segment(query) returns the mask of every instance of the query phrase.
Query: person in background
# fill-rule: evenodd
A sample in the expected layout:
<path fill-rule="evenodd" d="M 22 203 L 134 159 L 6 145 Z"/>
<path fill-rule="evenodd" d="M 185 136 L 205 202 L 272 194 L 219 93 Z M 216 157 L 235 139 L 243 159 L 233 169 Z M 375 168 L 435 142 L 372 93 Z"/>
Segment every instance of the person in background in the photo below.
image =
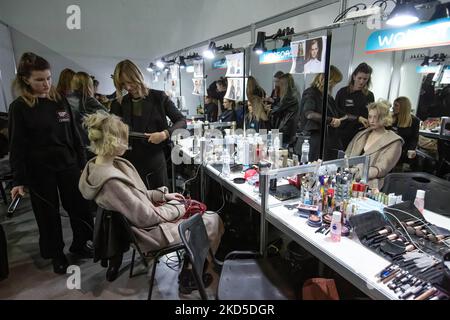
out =
<path fill-rule="evenodd" d="M 281 75 L 282 77 L 284 73 L 281 71 L 279 71 L 274 74 L 273 81 L 273 89 L 271 93 L 270 97 L 265 98 L 264 100 L 266 108 L 266 112 L 270 112 L 271 106 L 273 104 L 278 104 L 280 99 L 280 81 Z"/>
<path fill-rule="evenodd" d="M 249 76 L 247 82 L 247 91 L 246 89 L 247 98 L 249 101 L 252 97 L 256 96 L 262 98 L 260 99 L 265 99 L 266 97 L 266 93 L 263 88 L 259 85 L 257 81 L 253 76 Z"/>
<path fill-rule="evenodd" d="M 205 120 L 211 123 L 212 122 L 217 122 L 218 116 L 218 106 L 217 104 L 212 97 L 208 96 L 205 96 L 205 111 L 204 109 Z"/>
<path fill-rule="evenodd" d="M 410 100 L 406 97 L 399 97 L 394 101 L 393 110 L 393 119 L 392 130 L 396 133 L 402 138 L 404 142 L 402 150 L 401 162 L 405 163 L 416 157 L 416 150 L 419 138 L 420 120 L 415 116 L 411 112 L 411 104 Z"/>
<path fill-rule="evenodd" d="M 423 79 L 420 93 L 419 98 L 418 106 L 416 115 L 420 120 L 424 121 L 428 119 L 432 113 L 432 110 L 435 109 L 438 100 L 437 96 L 435 92 L 435 88 L 433 83 L 433 79 L 435 75 L 434 73 L 430 74 L 427 74 Z"/>
<path fill-rule="evenodd" d="M 269 129 L 269 125 L 267 113 L 266 113 L 262 98 L 258 96 L 254 96 L 248 100 L 248 112 L 245 118 L 245 130 L 254 129 L 257 133 L 261 129 Z"/>
<path fill-rule="evenodd" d="M 94 98 L 94 88 L 92 79 L 86 72 L 78 72 L 73 77 L 71 83 L 71 89 L 72 93 L 67 96 L 67 100 L 71 107 L 74 115 L 78 130 L 81 136 L 84 147 L 88 145 L 89 141 L 87 136 L 87 132 L 83 129 L 82 124 L 83 119 L 87 114 L 91 114 L 101 110 L 108 112 L 107 108 L 102 105 L 99 101 Z"/>
<path fill-rule="evenodd" d="M 372 103 L 368 107 L 369 113 L 368 118 L 369 126 L 366 130 L 359 132 L 350 143 L 346 151 L 346 156 L 351 157 L 365 155 L 370 156 L 369 171 L 368 176 L 370 188 L 381 190 L 384 182 L 384 178 L 396 165 L 401 155 L 403 140 L 401 137 L 391 130 L 385 130 L 392 124 L 392 119 L 389 111 L 390 107 L 389 102 L 383 101 Z M 357 167 L 356 178 L 361 178 L 362 173 L 360 167 Z"/>
<path fill-rule="evenodd" d="M 369 89 L 371 85 L 372 68 L 367 63 L 360 63 L 353 72 L 348 86 L 340 89 L 336 95 L 336 102 L 339 109 L 349 115 L 348 119 L 339 130 L 344 148 L 346 148 L 355 135 L 361 130 L 368 127 L 368 114 L 367 105 L 375 100 L 374 95 Z"/>
<path fill-rule="evenodd" d="M 296 130 L 299 114 L 299 107 L 298 94 L 292 74 L 284 74 L 280 79 L 280 99 L 279 103 L 273 106 L 270 115 L 270 125 L 272 129 L 278 129 L 280 133 L 283 133 L 283 146 L 285 147 L 291 145 L 295 142 Z"/>
<path fill-rule="evenodd" d="M 185 213 L 185 198 L 179 194 L 169 193 L 166 187 L 151 190 L 147 189 L 139 174 L 131 163 L 121 157 L 126 151 L 128 147 L 128 127 L 116 116 L 104 113 L 96 113 L 86 117 L 85 123 L 90 141 L 90 150 L 98 156 L 89 161 L 84 169 L 79 182 L 79 188 L 82 194 L 86 199 L 95 201 L 101 208 L 121 213 L 130 223 L 140 248 L 145 253 L 152 252 L 181 242 L 177 226 L 183 221 L 182 217 Z M 224 229 L 222 221 L 218 214 L 211 212 L 207 212 L 202 215 L 213 252 L 217 251 Z M 112 281 L 117 278 L 123 256 L 120 254 L 110 259 L 107 274 L 107 280 Z M 181 291 L 190 289 L 185 278 L 180 283 Z"/>
<path fill-rule="evenodd" d="M 186 120 L 184 116 L 176 107 L 167 95 L 162 91 L 149 89 L 145 83 L 143 74 L 136 64 L 129 60 L 125 60 L 118 63 L 114 72 L 114 84 L 116 88 L 117 99 L 111 104 L 111 113 L 120 116 L 133 132 L 145 133 L 146 139 L 135 139 L 131 141 L 131 145 L 132 149 L 125 154 L 125 158 L 135 166 L 141 177 L 147 184 L 147 188 L 154 189 L 164 186 L 169 186 L 165 153 L 165 149 L 172 133 L 177 129 L 186 128 Z M 123 95 L 121 91 L 125 89 L 128 93 Z M 167 118 L 173 123 L 169 126 Z"/>
<path fill-rule="evenodd" d="M 71 93 L 71 81 L 76 72 L 71 69 L 67 68 L 66 67 L 60 74 L 58 82 L 56 89 L 57 91 L 60 95 L 65 97 Z"/>
<path fill-rule="evenodd" d="M 224 107 L 224 111 L 219 117 L 219 121 L 222 122 L 230 122 L 237 121 L 236 110 L 236 105 L 235 101 L 231 100 L 225 98 L 223 103 Z"/>
<path fill-rule="evenodd" d="M 320 153 L 320 146 L 322 119 L 324 83 L 324 74 L 317 74 L 310 87 L 304 91 L 301 99 L 299 133 L 309 140 L 310 146 L 309 161 L 314 161 L 318 160 Z M 330 70 L 328 86 L 327 115 L 326 123 L 327 125 L 327 134 L 325 140 L 325 153 L 323 156 L 324 160 L 336 159 L 337 155 L 337 150 L 343 150 L 341 141 L 336 129 L 341 126 L 341 122 L 346 119 L 342 112 L 338 109 L 331 93 L 334 86 L 342 80 L 342 74 L 336 66 L 331 66 Z M 295 152 L 300 153 L 300 145 Z M 302 142 L 300 138 L 298 142 Z"/>
<path fill-rule="evenodd" d="M 224 106 L 224 99 L 227 89 L 228 84 L 226 78 L 222 78 L 222 76 L 220 79 L 216 81 L 216 88 L 217 98 L 219 105 L 219 109 L 220 113 L 225 111 Z"/>
<path fill-rule="evenodd" d="M 54 273 L 65 274 L 69 264 L 65 254 L 60 212 L 60 198 L 63 207 L 69 215 L 73 238 L 69 251 L 84 258 L 93 257 L 93 249 L 88 242 L 93 236 L 93 222 L 88 203 L 81 195 L 78 186 L 81 171 L 85 164 L 85 154 L 71 109 L 66 99 L 60 95 L 52 85 L 50 65 L 44 58 L 29 52 L 23 54 L 19 62 L 14 87 L 20 96 L 9 106 L 10 159 L 13 175 L 13 187 L 11 191 L 11 198 L 24 195 L 26 185 L 29 190 L 32 207 L 39 230 L 39 244 L 41 256 L 45 259 L 52 259 Z"/>

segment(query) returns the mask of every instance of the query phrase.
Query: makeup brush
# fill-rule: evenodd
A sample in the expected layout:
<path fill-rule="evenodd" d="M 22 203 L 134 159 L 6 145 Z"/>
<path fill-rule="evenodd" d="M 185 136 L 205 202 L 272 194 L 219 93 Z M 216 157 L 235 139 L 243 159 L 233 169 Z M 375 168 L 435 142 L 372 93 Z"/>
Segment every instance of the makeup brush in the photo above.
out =
<path fill-rule="evenodd" d="M 366 236 L 366 240 L 370 240 L 378 236 L 382 235 L 386 235 L 393 232 L 393 229 L 389 226 L 388 226 L 383 229 L 372 233 Z"/>
<path fill-rule="evenodd" d="M 425 300 L 427 299 L 437 292 L 437 289 L 433 287 L 434 288 L 431 288 L 416 298 L 414 299 L 417 300 Z"/>

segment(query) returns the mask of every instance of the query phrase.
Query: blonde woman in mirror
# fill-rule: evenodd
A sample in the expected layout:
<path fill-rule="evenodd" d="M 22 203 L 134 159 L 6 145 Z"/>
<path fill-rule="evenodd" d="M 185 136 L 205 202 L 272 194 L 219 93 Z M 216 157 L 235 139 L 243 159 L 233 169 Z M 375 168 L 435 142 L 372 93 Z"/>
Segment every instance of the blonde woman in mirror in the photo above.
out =
<path fill-rule="evenodd" d="M 185 199 L 181 194 L 169 193 L 167 187 L 162 186 L 154 190 L 148 190 L 135 167 L 128 161 L 122 158 L 128 147 L 128 138 L 129 130 L 127 125 L 121 121 L 119 117 L 101 111 L 86 118 L 84 125 L 87 129 L 90 142 L 89 148 L 96 156 L 87 163 L 80 178 L 79 187 L 84 199 L 93 200 L 102 208 L 118 212 L 125 216 L 130 223 L 139 245 L 145 254 L 181 242 L 178 231 L 178 227 L 185 212 Z M 212 249 L 217 250 L 223 230 L 223 225 L 219 216 L 215 213 L 206 212 L 203 216 Z M 111 281 L 115 279 L 122 260 L 122 254 L 111 259 L 106 278 Z"/>
<path fill-rule="evenodd" d="M 371 188 L 380 190 L 383 186 L 384 178 L 396 165 L 400 158 L 402 150 L 403 139 L 393 131 L 385 129 L 392 124 L 392 119 L 389 112 L 390 106 L 389 101 L 380 100 L 377 102 L 372 103 L 368 105 L 369 114 L 368 121 L 370 126 L 365 130 L 358 133 L 350 143 L 346 151 L 346 155 L 350 157 L 365 155 L 370 156 L 368 181 Z M 361 167 L 357 168 L 356 177 L 361 177 L 362 171 Z"/>

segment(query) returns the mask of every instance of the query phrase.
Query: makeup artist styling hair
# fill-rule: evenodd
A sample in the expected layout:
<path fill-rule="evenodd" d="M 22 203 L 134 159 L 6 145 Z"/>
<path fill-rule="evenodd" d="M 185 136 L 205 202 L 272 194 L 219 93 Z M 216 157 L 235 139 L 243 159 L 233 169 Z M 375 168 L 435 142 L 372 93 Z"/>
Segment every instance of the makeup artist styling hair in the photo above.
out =
<path fill-rule="evenodd" d="M 138 140 L 134 139 L 130 141 L 131 149 L 125 154 L 125 158 L 131 162 L 136 168 L 144 182 L 146 182 L 148 188 L 156 188 L 164 186 L 168 186 L 168 179 L 166 161 L 164 147 L 166 147 L 171 135 L 177 129 L 186 128 L 186 119 L 166 94 L 162 91 L 153 90 L 148 88 L 144 81 L 144 76 L 140 69 L 131 60 L 125 60 L 118 63 L 115 69 L 113 78 L 117 94 L 117 100 L 112 103 L 110 112 L 121 117 L 125 123 L 129 126 L 131 131 L 143 133 L 147 136 L 148 140 Z M 128 92 L 125 96 L 121 94 L 124 89 Z M 169 127 L 167 117 L 173 123 Z"/>
<path fill-rule="evenodd" d="M 92 240 L 93 226 L 93 221 L 87 201 L 83 199 L 78 189 L 78 184 L 80 177 L 80 170 L 85 166 L 85 155 L 70 106 L 65 98 L 60 95 L 52 85 L 50 65 L 45 59 L 29 52 L 23 54 L 19 62 L 14 86 L 20 96 L 11 103 L 9 110 L 10 153 L 11 166 L 13 171 L 13 188 L 10 193 L 13 199 L 19 195 L 24 196 L 24 186 L 29 186 L 31 204 L 36 218 L 40 236 L 39 241 L 40 253 L 43 258 L 52 260 L 55 273 L 65 274 L 68 266 L 68 262 L 64 254 L 64 245 L 59 208 L 59 196 L 65 210 L 69 215 L 73 236 L 73 240 L 69 251 L 84 257 L 92 256 L 92 249 L 87 244 L 87 240 Z"/>
<path fill-rule="evenodd" d="M 372 68 L 367 63 L 361 63 L 354 70 L 350 79 L 349 85 L 339 90 L 336 95 L 336 100 L 337 106 L 347 114 L 349 115 L 349 119 L 343 124 L 339 130 L 344 149 L 345 149 L 356 134 L 361 130 L 368 127 L 368 115 L 367 104 L 374 102 L 374 94 L 369 89 L 371 85 Z"/>
<path fill-rule="evenodd" d="M 168 193 L 167 186 L 153 190 L 148 190 L 132 163 L 120 157 L 127 151 L 128 143 L 128 127 L 116 116 L 99 112 L 87 117 L 84 123 L 88 131 L 90 142 L 90 150 L 98 156 L 88 162 L 81 176 L 79 186 L 81 193 L 86 199 L 93 200 L 102 208 L 118 212 L 125 216 L 131 224 L 133 231 L 140 246 L 144 253 L 157 250 L 181 242 L 177 226 L 181 223 L 186 210 L 184 197 L 180 194 Z M 213 250 L 217 250 L 223 230 L 223 224 L 218 214 L 205 212 L 202 216 Z M 111 259 L 107 273 L 107 279 L 113 281 L 117 276 L 122 260 L 122 253 Z"/>

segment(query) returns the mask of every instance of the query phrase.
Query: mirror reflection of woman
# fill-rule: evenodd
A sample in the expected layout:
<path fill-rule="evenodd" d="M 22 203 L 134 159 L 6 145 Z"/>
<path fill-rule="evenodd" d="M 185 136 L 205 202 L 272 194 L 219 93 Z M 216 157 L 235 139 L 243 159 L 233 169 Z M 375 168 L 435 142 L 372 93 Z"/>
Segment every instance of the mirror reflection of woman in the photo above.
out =
<path fill-rule="evenodd" d="M 392 130 L 402 137 L 404 141 L 402 152 L 401 162 L 409 162 L 416 157 L 416 150 L 418 142 L 419 136 L 420 120 L 415 116 L 411 112 L 411 104 L 410 100 L 406 97 L 399 97 L 394 101 L 393 110 L 393 119 Z"/>
<path fill-rule="evenodd" d="M 382 101 L 369 104 L 368 108 L 369 112 L 368 121 L 369 125 L 367 129 L 358 133 L 350 143 L 346 151 L 346 155 L 350 157 L 365 155 L 369 156 L 369 172 L 368 176 L 369 182 L 369 186 L 373 189 L 379 189 L 383 188 L 384 178 L 396 165 L 401 155 L 403 139 L 393 131 L 385 129 L 392 124 L 392 119 L 389 112 L 390 106 L 388 102 Z M 359 167 L 356 176 L 361 177 L 362 173 Z"/>
<path fill-rule="evenodd" d="M 245 120 L 246 126 L 246 130 L 252 129 L 257 132 L 261 129 L 269 129 L 268 117 L 261 97 L 255 96 L 251 97 L 247 104 L 248 108 L 248 112 Z"/>
<path fill-rule="evenodd" d="M 164 186 L 168 186 L 168 178 L 165 152 L 170 135 L 177 129 L 186 128 L 186 120 L 184 116 L 176 107 L 167 95 L 162 91 L 149 89 L 145 83 L 143 73 L 134 63 L 129 60 L 124 60 L 117 65 L 114 72 L 114 82 L 117 94 L 117 100 L 112 103 L 111 108 L 111 113 L 122 117 L 123 121 L 129 125 L 131 131 L 145 133 L 146 139 L 134 139 L 130 141 L 131 149 L 125 154 L 125 158 L 131 162 L 136 168 L 144 182 L 146 182 L 148 188 L 153 189 Z M 169 127 L 167 117 L 173 123 Z M 124 88 L 128 94 L 121 95 Z"/>
<path fill-rule="evenodd" d="M 340 133 L 344 149 L 345 149 L 353 138 L 360 130 L 368 127 L 368 115 L 367 104 L 374 102 L 374 94 L 369 89 L 371 85 L 372 68 L 365 63 L 360 63 L 353 72 L 348 86 L 340 89 L 336 95 L 336 100 L 337 106 L 347 114 L 349 115 L 349 119 L 343 125 L 340 129 Z"/>
<path fill-rule="evenodd" d="M 219 121 L 222 122 L 230 122 L 237 121 L 236 111 L 235 110 L 236 106 L 235 101 L 228 99 L 225 98 L 224 101 L 224 111 L 219 117 Z"/>

